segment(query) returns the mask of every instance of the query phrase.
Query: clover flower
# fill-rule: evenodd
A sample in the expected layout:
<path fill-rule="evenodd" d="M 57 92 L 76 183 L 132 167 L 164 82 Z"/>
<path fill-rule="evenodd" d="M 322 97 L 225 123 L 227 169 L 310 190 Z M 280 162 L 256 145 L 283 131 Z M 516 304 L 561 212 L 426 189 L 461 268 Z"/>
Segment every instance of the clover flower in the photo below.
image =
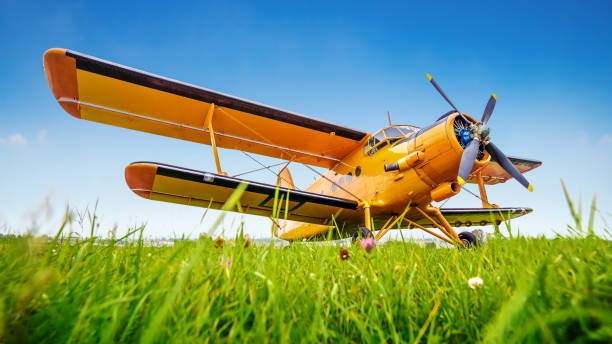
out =
<path fill-rule="evenodd" d="M 468 280 L 468 284 L 470 288 L 474 289 L 474 290 L 478 288 L 483 284 L 483 280 L 479 277 L 473 277 Z"/>
<path fill-rule="evenodd" d="M 220 267 L 225 268 L 229 270 L 231 266 L 231 262 L 230 257 L 224 258 L 226 257 L 221 257 L 220 266 Z"/>
<path fill-rule="evenodd" d="M 218 248 L 222 248 L 224 243 L 223 239 L 220 236 L 215 242 L 215 247 Z"/>
<path fill-rule="evenodd" d="M 370 237 L 367 238 L 360 241 L 362 242 L 360 244 L 365 251 L 369 253 L 369 252 L 373 250 L 376 245 L 376 242 L 374 238 Z"/>
<path fill-rule="evenodd" d="M 343 247 L 341 247 L 340 250 L 340 260 L 348 260 L 350 257 L 349 253 L 347 249 Z"/>

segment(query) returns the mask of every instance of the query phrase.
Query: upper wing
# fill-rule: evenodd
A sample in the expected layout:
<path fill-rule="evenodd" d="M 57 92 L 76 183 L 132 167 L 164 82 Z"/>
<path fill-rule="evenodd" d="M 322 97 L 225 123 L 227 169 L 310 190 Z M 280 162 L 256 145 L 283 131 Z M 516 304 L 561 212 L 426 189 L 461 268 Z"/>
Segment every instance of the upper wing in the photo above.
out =
<path fill-rule="evenodd" d="M 356 130 L 301 115 L 144 72 L 64 49 L 51 49 L 44 54 L 44 66 L 47 79 L 55 98 L 67 112 L 78 118 L 210 145 L 210 137 L 206 120 L 212 105 L 212 125 L 217 146 L 234 149 L 330 168 L 355 148 L 367 134 Z"/>
<path fill-rule="evenodd" d="M 484 183 L 490 185 L 504 182 L 512 178 L 497 162 L 491 161 L 481 169 Z M 542 162 L 536 160 L 507 156 L 512 163 L 521 173 L 525 173 L 534 169 L 542 165 Z M 472 183 L 477 183 L 476 173 L 472 173 L 467 182 Z"/>
<path fill-rule="evenodd" d="M 273 216 L 273 211 L 275 199 L 277 200 L 278 217 L 292 220 L 311 223 L 324 224 L 344 209 L 351 210 L 357 209 L 357 202 L 345 199 L 333 197 L 261 183 L 249 181 L 221 175 L 150 162 L 137 162 L 127 166 L 125 170 L 126 181 L 131 190 L 140 196 L 148 199 L 216 209 L 221 209 L 237 187 L 242 183 L 247 183 L 246 189 L 239 200 L 240 207 L 225 210 L 237 211 L 256 215 Z"/>

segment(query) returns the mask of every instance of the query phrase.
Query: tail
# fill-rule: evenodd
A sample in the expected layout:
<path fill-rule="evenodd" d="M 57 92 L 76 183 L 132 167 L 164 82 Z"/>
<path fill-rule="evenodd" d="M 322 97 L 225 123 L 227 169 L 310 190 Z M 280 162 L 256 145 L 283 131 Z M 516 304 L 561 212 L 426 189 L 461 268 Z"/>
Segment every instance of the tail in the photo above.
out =
<path fill-rule="evenodd" d="M 290 172 L 287 165 L 277 174 L 277 186 L 289 189 L 295 189 L 294 183 Z M 288 220 L 278 218 L 273 220 L 273 225 L 274 233 L 275 237 L 280 238 L 283 233 L 283 231 L 287 226 Z"/>
<path fill-rule="evenodd" d="M 286 188 L 291 189 L 295 189 L 294 183 L 290 172 L 287 166 L 286 166 L 278 173 L 277 180 L 277 186 Z"/>

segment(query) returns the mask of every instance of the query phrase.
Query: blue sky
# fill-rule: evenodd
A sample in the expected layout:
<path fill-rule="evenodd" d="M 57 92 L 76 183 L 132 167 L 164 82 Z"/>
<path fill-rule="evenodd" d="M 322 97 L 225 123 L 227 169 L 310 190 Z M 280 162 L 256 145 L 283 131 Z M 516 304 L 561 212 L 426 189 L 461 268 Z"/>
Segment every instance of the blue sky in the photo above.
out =
<path fill-rule="evenodd" d="M 461 110 L 479 118 L 492 91 L 500 97 L 490 123 L 493 141 L 509 155 L 541 159 L 544 165 L 526 176 L 536 189 L 530 194 L 513 181 L 489 189 L 490 200 L 501 205 L 532 207 L 535 213 L 513 222 L 524 233 L 535 235 L 562 232 L 570 220 L 559 180 L 563 177 L 575 199 L 582 193 L 585 210 L 596 191 L 600 210 L 609 217 L 612 207 L 610 172 L 612 165 L 612 121 L 609 114 L 612 77 L 612 42 L 611 5 L 606 1 L 480 3 L 438 2 L 434 5 L 402 2 L 363 6 L 356 2 L 323 3 L 197 2 L 193 4 L 151 2 L 141 5 L 118 2 L 44 2 L 2 1 L 0 5 L 0 40 L 5 51 L 0 57 L 0 154 L 3 167 L 0 171 L 0 225 L 14 232 L 24 231 L 35 220 L 43 231 L 53 232 L 66 202 L 80 210 L 99 199 L 100 234 L 117 224 L 120 232 L 137 223 L 148 223 L 146 234 L 153 237 L 204 233 L 220 212 L 211 211 L 201 224 L 202 209 L 142 200 L 127 189 L 123 175 L 124 167 L 132 161 L 149 160 L 212 171 L 216 170 L 210 147 L 77 120 L 66 114 L 53 99 L 42 70 L 42 52 L 52 47 L 63 47 L 150 72 L 370 132 L 385 126 L 387 110 L 394 121 L 426 126 L 450 108 L 426 80 L 425 73 L 431 73 Z M 233 222 L 245 221 L 247 232 L 256 237 L 269 236 L 268 219 L 242 215 L 225 217 L 226 234 L 232 234 Z M 222 151 L 221 163 L 231 174 L 258 167 L 238 152 Z M 479 200 L 465 192 L 449 201 L 446 206 L 479 207 Z M 308 170 L 297 168 L 292 171 L 298 185 L 305 186 L 314 179 Z M 270 182 L 275 178 L 265 171 L 250 178 Z M 41 209 L 51 209 L 48 218 Z"/>

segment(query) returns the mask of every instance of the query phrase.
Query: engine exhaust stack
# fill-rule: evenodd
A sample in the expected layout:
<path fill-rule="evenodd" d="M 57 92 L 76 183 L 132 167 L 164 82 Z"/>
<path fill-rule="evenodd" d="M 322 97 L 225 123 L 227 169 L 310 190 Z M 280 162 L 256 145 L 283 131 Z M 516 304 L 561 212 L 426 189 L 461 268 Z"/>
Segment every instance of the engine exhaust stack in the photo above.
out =
<path fill-rule="evenodd" d="M 394 163 L 384 165 L 385 172 L 396 171 L 394 170 L 403 171 L 410 168 L 415 166 L 419 163 L 424 160 L 425 156 L 422 151 L 413 152 Z"/>
<path fill-rule="evenodd" d="M 439 202 L 451 197 L 459 193 L 461 188 L 458 182 L 448 182 L 441 184 L 432 190 L 431 189 L 430 196 L 434 201 Z"/>

